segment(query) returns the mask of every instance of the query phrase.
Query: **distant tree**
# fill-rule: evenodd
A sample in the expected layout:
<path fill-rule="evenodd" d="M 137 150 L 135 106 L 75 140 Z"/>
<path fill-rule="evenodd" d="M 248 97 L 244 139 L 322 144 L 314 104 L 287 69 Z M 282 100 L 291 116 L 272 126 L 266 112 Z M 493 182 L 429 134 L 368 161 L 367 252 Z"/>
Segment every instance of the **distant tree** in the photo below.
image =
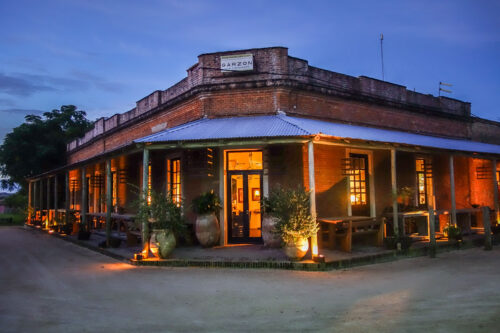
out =
<path fill-rule="evenodd" d="M 0 173 L 4 178 L 0 183 L 1 188 L 12 190 L 19 187 L 22 192 L 26 193 L 26 177 L 39 174 L 64 165 L 66 161 L 66 144 L 77 138 L 81 137 L 94 126 L 86 117 L 86 111 L 78 110 L 76 106 L 70 105 L 63 105 L 59 110 L 55 109 L 50 112 L 45 112 L 42 116 L 34 115 L 26 115 L 24 123 L 14 129 L 11 133 L 7 134 L 0 148 Z"/>
<path fill-rule="evenodd" d="M 16 210 L 21 211 L 23 210 L 27 207 L 28 199 L 26 194 L 24 192 L 26 191 L 21 190 L 16 193 L 14 193 L 6 197 L 4 200 L 5 205 L 11 208 L 18 209 Z"/>

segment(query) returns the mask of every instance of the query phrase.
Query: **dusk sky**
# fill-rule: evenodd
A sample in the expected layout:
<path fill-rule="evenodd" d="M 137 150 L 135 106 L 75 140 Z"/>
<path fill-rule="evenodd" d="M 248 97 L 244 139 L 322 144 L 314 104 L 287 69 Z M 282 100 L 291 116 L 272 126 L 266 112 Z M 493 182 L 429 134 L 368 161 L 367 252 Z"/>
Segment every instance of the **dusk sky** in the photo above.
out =
<path fill-rule="evenodd" d="M 288 46 L 290 55 L 308 60 L 310 65 L 354 76 L 362 75 L 381 79 L 380 33 L 384 34 L 385 79 L 423 93 L 437 95 L 439 81 L 451 83 L 453 93 L 444 95 L 472 103 L 472 114 L 500 122 L 500 108 L 497 101 L 500 91 L 500 1 L 257 1 L 142 1 L 0 0 L 0 138 L 22 122 L 26 114 L 48 111 L 66 104 L 73 104 L 86 111 L 91 120 L 127 111 L 135 106 L 135 102 L 155 90 L 163 90 L 185 77 L 186 69 L 197 62 L 197 55 L 209 52 L 273 46 Z"/>

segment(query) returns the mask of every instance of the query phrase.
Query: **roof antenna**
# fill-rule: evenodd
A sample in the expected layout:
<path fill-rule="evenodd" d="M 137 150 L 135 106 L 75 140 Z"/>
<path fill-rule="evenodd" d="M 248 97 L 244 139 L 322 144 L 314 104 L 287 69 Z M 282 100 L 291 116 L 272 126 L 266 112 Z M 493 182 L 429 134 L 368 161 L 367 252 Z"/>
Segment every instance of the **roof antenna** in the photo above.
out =
<path fill-rule="evenodd" d="M 452 91 L 447 89 L 441 88 L 443 87 L 441 86 L 452 87 L 452 84 L 446 83 L 440 81 L 439 84 L 439 88 L 438 97 L 442 96 L 441 95 L 441 91 L 448 93 L 452 93 Z"/>
<path fill-rule="evenodd" d="M 381 60 L 382 76 L 382 80 L 385 81 L 384 72 L 384 68 L 383 51 L 383 33 L 381 33 L 380 36 L 380 40 L 381 56 Z"/>

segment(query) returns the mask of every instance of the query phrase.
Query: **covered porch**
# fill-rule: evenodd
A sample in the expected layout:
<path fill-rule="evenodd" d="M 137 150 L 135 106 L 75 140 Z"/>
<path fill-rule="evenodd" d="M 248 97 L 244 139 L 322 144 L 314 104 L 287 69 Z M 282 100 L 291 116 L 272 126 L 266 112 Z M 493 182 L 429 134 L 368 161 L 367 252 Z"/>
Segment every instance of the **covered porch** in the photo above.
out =
<path fill-rule="evenodd" d="M 152 189 L 161 192 L 170 191 L 184 207 L 184 215 L 191 231 L 196 216 L 189 209 L 190 201 L 202 192 L 214 190 L 224 203 L 219 218 L 221 231 L 220 246 L 235 247 L 231 244 L 260 244 L 262 239 L 260 199 L 276 186 L 293 187 L 302 186 L 310 192 L 311 212 L 321 224 L 320 234 L 311 240 L 312 256 L 338 251 L 352 253 L 374 245 L 381 247 L 385 239 L 395 235 L 409 235 L 412 241 L 424 241 L 435 247 L 436 239 L 443 238 L 443 230 L 448 224 L 458 225 L 464 234 L 482 233 L 499 222 L 498 167 L 499 146 L 468 141 L 439 138 L 422 135 L 279 115 L 271 116 L 203 119 L 159 132 L 135 141 L 128 148 L 94 157 L 90 160 L 42 176 L 30 181 L 30 221 L 48 228 L 55 224 L 87 225 L 98 234 L 101 229 L 107 243 L 112 236 L 123 239 L 132 248 L 142 240 L 145 227 L 132 223 L 137 209 L 133 205 L 141 193 L 147 193 Z M 197 244 L 192 231 L 181 243 L 188 245 Z"/>

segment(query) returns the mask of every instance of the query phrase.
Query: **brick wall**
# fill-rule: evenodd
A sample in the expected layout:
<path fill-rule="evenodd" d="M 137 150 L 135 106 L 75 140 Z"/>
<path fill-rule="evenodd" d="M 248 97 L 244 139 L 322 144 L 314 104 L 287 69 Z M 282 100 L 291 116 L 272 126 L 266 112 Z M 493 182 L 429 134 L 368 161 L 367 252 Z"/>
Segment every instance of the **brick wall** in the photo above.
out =
<path fill-rule="evenodd" d="M 319 217 L 339 216 L 343 216 L 347 215 L 347 202 L 348 198 L 347 191 L 347 177 L 342 175 L 342 159 L 345 158 L 345 149 L 337 147 L 317 144 L 314 145 L 315 157 L 314 159 L 315 173 L 316 199 L 317 213 Z"/>
<path fill-rule="evenodd" d="M 478 171 L 477 167 L 487 167 L 491 168 L 492 164 L 490 160 L 476 159 L 470 159 L 470 168 L 469 168 L 471 192 L 471 204 L 477 204 L 481 206 L 489 206 L 490 208 L 494 208 L 493 191 L 493 180 L 491 176 L 483 179 L 479 179 L 477 171 Z"/>
<path fill-rule="evenodd" d="M 103 152 L 128 144 L 134 139 L 151 134 L 151 127 L 165 122 L 171 127 L 196 119 L 202 116 L 217 117 L 243 115 L 272 114 L 281 109 L 292 114 L 329 119 L 336 121 L 386 127 L 422 133 L 468 138 L 474 136 L 482 140 L 497 140 L 500 136 L 498 128 L 476 123 L 477 129 L 471 132 L 470 113 L 470 104 L 443 97 L 439 98 L 410 91 L 403 86 L 366 77 L 354 77 L 310 66 L 307 61 L 289 56 L 286 47 L 269 48 L 203 54 L 198 57 L 198 62 L 187 70 L 188 76 L 165 91 L 156 91 L 138 101 L 135 108 L 127 112 L 97 121 L 95 128 L 84 137 L 68 145 L 70 163 L 84 160 Z M 224 55 L 253 53 L 255 71 L 244 73 L 220 72 L 220 57 Z"/>
<path fill-rule="evenodd" d="M 379 216 L 383 213 L 385 209 L 392 206 L 392 198 L 391 171 L 390 150 L 373 150 L 373 163 L 374 177 L 375 193 L 376 215 Z"/>

